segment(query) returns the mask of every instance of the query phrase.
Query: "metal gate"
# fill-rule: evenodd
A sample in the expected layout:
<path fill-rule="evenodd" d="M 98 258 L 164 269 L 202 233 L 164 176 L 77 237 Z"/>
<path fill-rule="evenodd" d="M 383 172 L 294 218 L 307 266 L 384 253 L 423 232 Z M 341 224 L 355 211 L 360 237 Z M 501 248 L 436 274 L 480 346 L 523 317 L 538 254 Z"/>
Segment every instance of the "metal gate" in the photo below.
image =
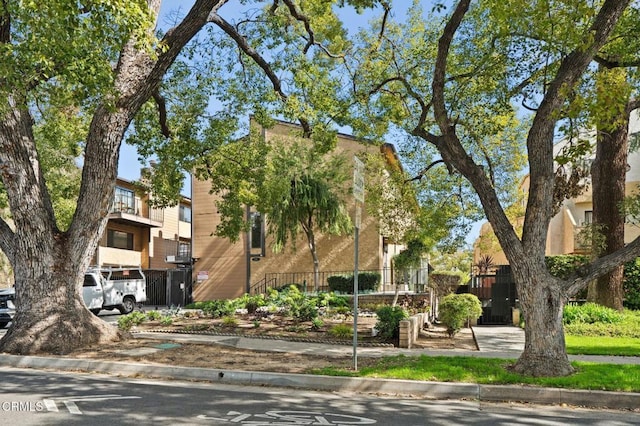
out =
<path fill-rule="evenodd" d="M 511 270 L 509 265 L 498 266 L 494 275 L 478 275 L 473 277 L 470 286 L 470 293 L 474 294 L 480 299 L 483 308 L 483 312 L 482 316 L 479 320 L 479 324 L 511 324 L 512 320 L 512 308 L 516 307 L 517 297 L 515 283 L 511 275 Z"/>
<path fill-rule="evenodd" d="M 144 272 L 146 280 L 146 293 L 147 299 L 144 305 L 153 306 L 163 306 L 167 305 L 167 294 L 166 290 L 167 274 L 167 270 L 145 270 Z"/>
<path fill-rule="evenodd" d="M 184 306 L 187 304 L 191 303 L 191 288 L 192 284 L 191 277 L 191 269 L 176 269 L 167 271 L 168 272 L 167 281 L 167 305 L 172 306 Z"/>
<path fill-rule="evenodd" d="M 175 269 L 173 270 L 145 270 L 147 300 L 144 305 L 153 306 L 183 306 L 192 302 L 192 290 L 191 269 Z"/>

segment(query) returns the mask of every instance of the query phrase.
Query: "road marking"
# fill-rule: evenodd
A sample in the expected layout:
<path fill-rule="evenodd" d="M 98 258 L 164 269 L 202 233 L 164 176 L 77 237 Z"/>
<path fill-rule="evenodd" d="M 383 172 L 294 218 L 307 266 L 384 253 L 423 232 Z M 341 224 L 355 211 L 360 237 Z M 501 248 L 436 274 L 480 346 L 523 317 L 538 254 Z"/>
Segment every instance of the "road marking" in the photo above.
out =
<path fill-rule="evenodd" d="M 235 411 L 230 411 L 225 415 L 233 418 L 213 417 L 202 414 L 195 417 L 201 420 L 213 420 L 221 422 L 241 423 L 245 425 L 307 425 L 311 426 L 336 425 L 357 425 L 374 424 L 378 422 L 374 419 L 343 414 L 310 412 L 302 411 L 269 411 L 259 414 L 245 414 Z M 252 417 L 257 420 L 247 420 Z"/>
<path fill-rule="evenodd" d="M 48 399 L 42 399 L 47 411 L 55 412 L 59 411 L 56 400 L 65 405 L 66 409 L 72 414 L 82 414 L 81 410 L 77 407 L 76 402 L 92 402 L 110 400 L 133 399 L 139 399 L 142 397 L 134 396 L 123 396 L 115 394 L 109 394 L 105 395 L 92 395 L 72 397 L 68 398 L 64 397 Z"/>

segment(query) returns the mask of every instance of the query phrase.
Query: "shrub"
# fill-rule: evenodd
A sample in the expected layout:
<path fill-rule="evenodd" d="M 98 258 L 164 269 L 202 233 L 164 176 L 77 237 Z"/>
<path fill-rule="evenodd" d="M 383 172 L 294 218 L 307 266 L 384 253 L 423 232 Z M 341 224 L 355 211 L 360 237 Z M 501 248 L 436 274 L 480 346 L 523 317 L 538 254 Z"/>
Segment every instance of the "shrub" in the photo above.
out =
<path fill-rule="evenodd" d="M 222 318 L 222 322 L 224 326 L 235 326 L 238 324 L 238 320 L 233 316 L 227 315 L 229 316 L 225 316 Z"/>
<path fill-rule="evenodd" d="M 378 331 L 380 337 L 387 340 L 395 339 L 399 337 L 399 328 L 401 320 L 408 318 L 408 313 L 400 306 L 383 306 L 376 310 L 376 313 L 378 320 L 375 327 Z"/>
<path fill-rule="evenodd" d="M 153 310 L 152 311 L 148 311 L 146 314 L 147 319 L 152 321 L 157 320 L 159 320 L 162 316 L 162 315 L 159 311 Z"/>
<path fill-rule="evenodd" d="M 625 297 L 624 302 L 624 306 L 629 309 L 636 310 L 640 310 L 640 258 L 638 258 L 634 261 L 628 262 L 624 267 L 624 293 Z"/>
<path fill-rule="evenodd" d="M 582 323 L 590 324 L 599 323 L 613 324 L 622 322 L 624 315 L 616 310 L 593 303 L 588 303 L 581 305 L 566 305 L 563 312 L 563 324 Z"/>
<path fill-rule="evenodd" d="M 349 294 L 353 294 L 354 282 L 354 275 L 335 275 L 327 278 L 328 285 L 331 291 Z M 358 291 L 374 291 L 378 288 L 381 278 L 380 273 L 366 272 L 358 273 Z"/>
<path fill-rule="evenodd" d="M 173 318 L 170 316 L 165 316 L 160 319 L 160 324 L 164 326 L 167 326 L 172 324 L 173 322 Z"/>
<path fill-rule="evenodd" d="M 232 303 L 227 300 L 213 300 L 204 303 L 201 308 L 204 314 L 210 316 L 214 318 L 220 318 L 226 316 L 231 315 L 235 313 L 235 309 Z"/>
<path fill-rule="evenodd" d="M 350 303 L 348 298 L 343 295 L 338 295 L 333 292 L 323 292 L 318 294 L 316 298 L 318 307 L 340 307 L 344 306 L 349 307 Z"/>
<path fill-rule="evenodd" d="M 131 329 L 134 325 L 138 325 L 144 322 L 147 317 L 143 312 L 135 311 L 129 314 L 121 316 L 118 320 L 118 328 L 122 330 L 127 331 Z"/>
<path fill-rule="evenodd" d="M 300 321 L 311 321 L 318 317 L 318 308 L 314 299 L 304 300 L 294 304 L 290 307 L 290 311 L 291 315 L 295 320 Z"/>
<path fill-rule="evenodd" d="M 321 319 L 316 317 L 312 321 L 312 328 L 313 330 L 317 330 L 321 329 L 324 325 L 324 323 Z"/>
<path fill-rule="evenodd" d="M 347 324 L 336 324 L 329 329 L 328 332 L 332 337 L 339 338 L 347 338 L 353 336 L 353 327 Z"/>
<path fill-rule="evenodd" d="M 475 295 L 469 294 L 450 294 L 443 298 L 439 305 L 439 319 L 447 328 L 447 332 L 451 338 L 460 330 L 469 319 L 479 317 L 482 313 L 482 308 L 481 303 Z"/>
<path fill-rule="evenodd" d="M 247 313 L 252 314 L 256 312 L 258 308 L 266 305 L 266 301 L 264 295 L 260 294 L 253 295 L 245 294 L 237 300 L 237 305 L 247 310 Z"/>

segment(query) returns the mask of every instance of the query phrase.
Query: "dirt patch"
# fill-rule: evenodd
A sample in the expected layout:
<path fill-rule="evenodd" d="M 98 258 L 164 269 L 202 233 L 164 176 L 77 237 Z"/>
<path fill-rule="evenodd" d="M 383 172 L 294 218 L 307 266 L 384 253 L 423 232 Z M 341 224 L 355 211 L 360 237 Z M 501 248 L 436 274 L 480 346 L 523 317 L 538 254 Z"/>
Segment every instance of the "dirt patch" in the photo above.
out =
<path fill-rule="evenodd" d="M 91 347 L 68 355 L 73 357 L 137 362 L 163 365 L 184 366 L 233 370 L 260 371 L 291 373 L 302 373 L 315 369 L 332 366 L 348 369 L 352 366 L 352 356 L 323 356 L 288 353 L 254 351 L 215 344 L 184 344 L 176 345 L 161 339 L 142 339 L 130 338 L 124 341 L 111 344 Z M 261 320 L 257 326 L 254 319 L 246 316 L 237 318 L 234 324 L 203 318 L 183 318 L 174 322 L 170 325 L 163 325 L 158 322 L 146 322 L 136 327 L 134 331 L 166 330 L 166 331 L 195 333 L 200 332 L 250 336 L 312 341 L 336 341 L 337 337 L 330 334 L 329 330 L 337 324 L 353 325 L 344 320 L 325 321 L 321 328 L 309 323 L 297 323 L 280 318 L 275 318 L 270 321 Z M 438 350 L 455 349 L 478 350 L 470 329 L 464 329 L 452 339 L 447 336 L 444 328 L 435 326 L 430 329 L 421 331 L 416 347 Z M 375 319 L 365 318 L 359 321 L 359 336 L 364 345 L 382 343 L 381 339 L 371 336 L 371 328 L 375 323 Z M 361 357 L 358 362 L 361 368 L 376 362 L 373 358 Z M 349 341 L 350 337 L 344 337 L 344 342 Z"/>

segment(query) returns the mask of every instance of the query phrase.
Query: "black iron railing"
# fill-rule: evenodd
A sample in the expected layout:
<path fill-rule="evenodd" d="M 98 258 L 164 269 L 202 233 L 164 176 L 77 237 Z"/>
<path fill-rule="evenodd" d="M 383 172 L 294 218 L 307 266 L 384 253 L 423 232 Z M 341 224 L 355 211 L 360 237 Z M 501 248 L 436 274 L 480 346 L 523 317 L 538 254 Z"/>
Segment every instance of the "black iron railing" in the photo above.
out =
<path fill-rule="evenodd" d="M 427 268 L 416 268 L 409 272 L 406 277 L 397 277 L 395 271 L 391 268 L 385 268 L 374 270 L 359 270 L 359 273 L 379 273 L 381 277 L 380 285 L 376 292 L 387 293 L 393 293 L 396 289 L 396 282 L 400 282 L 401 291 L 422 292 L 426 291 L 428 280 L 427 274 L 428 274 Z M 266 293 L 268 288 L 280 289 L 294 283 L 303 292 L 314 292 L 314 272 L 308 271 L 306 272 L 274 273 L 268 273 L 260 280 L 251 286 L 251 294 L 259 294 Z M 327 278 L 337 275 L 349 276 L 354 274 L 353 270 L 341 271 L 321 271 L 318 275 L 318 291 L 323 292 L 330 291 Z"/>

